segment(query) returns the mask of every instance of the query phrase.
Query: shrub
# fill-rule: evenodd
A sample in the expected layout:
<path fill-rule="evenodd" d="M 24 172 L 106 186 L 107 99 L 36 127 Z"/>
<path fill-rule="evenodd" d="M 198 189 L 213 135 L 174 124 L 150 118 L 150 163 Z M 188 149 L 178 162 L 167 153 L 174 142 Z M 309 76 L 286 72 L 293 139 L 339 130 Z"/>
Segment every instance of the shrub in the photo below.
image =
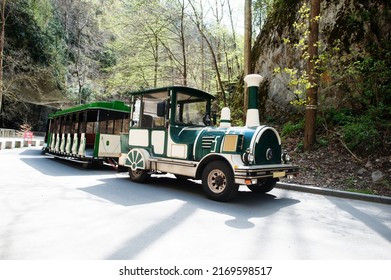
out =
<path fill-rule="evenodd" d="M 290 121 L 284 125 L 282 129 L 281 136 L 286 136 L 296 132 L 301 131 L 304 129 L 304 119 L 297 123 L 293 123 Z"/>
<path fill-rule="evenodd" d="M 379 140 L 380 136 L 379 132 L 374 121 L 366 115 L 360 117 L 354 118 L 346 124 L 341 127 L 343 138 L 348 147 L 353 150 L 360 150 L 370 152 L 374 150 L 379 145 L 381 141 Z"/>

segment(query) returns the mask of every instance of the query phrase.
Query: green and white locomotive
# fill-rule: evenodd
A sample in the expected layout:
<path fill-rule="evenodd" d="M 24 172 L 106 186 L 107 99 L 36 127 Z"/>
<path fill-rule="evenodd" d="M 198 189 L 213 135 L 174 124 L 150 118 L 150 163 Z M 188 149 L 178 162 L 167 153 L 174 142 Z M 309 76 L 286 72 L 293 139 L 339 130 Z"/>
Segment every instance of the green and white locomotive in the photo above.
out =
<path fill-rule="evenodd" d="M 212 126 L 211 103 L 214 97 L 208 93 L 194 88 L 178 86 L 173 86 L 148 90 L 132 93 L 129 134 L 121 134 L 121 152 L 118 165 L 128 167 L 130 178 L 136 182 L 143 182 L 151 173 L 170 173 L 180 177 L 202 180 L 202 188 L 206 195 L 213 200 L 226 201 L 234 197 L 240 185 L 245 185 L 254 192 L 268 192 L 274 188 L 279 178 L 293 176 L 298 173 L 298 167 L 289 163 L 289 156 L 282 151 L 280 136 L 274 128 L 264 125 L 260 125 L 257 104 L 257 98 L 258 86 L 262 79 L 261 75 L 254 74 L 244 77 L 249 89 L 249 103 L 245 127 L 230 127 L 230 112 L 228 108 L 222 108 L 220 126 Z"/>

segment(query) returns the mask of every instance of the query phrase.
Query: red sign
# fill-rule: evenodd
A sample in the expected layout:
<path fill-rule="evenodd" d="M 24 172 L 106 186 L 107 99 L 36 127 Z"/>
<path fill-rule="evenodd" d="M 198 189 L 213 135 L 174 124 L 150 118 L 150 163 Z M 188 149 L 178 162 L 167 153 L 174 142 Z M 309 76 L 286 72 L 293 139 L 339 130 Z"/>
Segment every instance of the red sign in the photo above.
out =
<path fill-rule="evenodd" d="M 24 132 L 24 140 L 27 141 L 32 141 L 33 136 L 33 132 Z"/>

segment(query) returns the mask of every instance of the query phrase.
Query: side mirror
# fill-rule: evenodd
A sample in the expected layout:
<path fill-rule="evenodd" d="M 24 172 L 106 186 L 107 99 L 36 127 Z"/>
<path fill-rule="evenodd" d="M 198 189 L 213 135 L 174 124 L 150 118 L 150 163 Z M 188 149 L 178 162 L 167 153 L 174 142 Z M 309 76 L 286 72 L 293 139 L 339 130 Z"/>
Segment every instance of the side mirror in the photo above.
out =
<path fill-rule="evenodd" d="M 157 116 L 160 117 L 165 117 L 166 109 L 166 102 L 164 101 L 157 103 Z"/>
<path fill-rule="evenodd" d="M 211 125 L 211 121 L 209 115 L 210 114 L 205 114 L 203 118 L 203 121 L 206 126 L 210 126 Z"/>

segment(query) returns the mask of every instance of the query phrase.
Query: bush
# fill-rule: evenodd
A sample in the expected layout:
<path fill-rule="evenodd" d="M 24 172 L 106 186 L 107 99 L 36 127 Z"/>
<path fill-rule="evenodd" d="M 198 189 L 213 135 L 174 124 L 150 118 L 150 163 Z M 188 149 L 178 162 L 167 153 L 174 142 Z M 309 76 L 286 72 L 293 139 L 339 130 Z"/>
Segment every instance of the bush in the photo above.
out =
<path fill-rule="evenodd" d="M 343 138 L 348 147 L 353 150 L 361 150 L 369 152 L 375 150 L 377 146 L 381 143 L 379 131 L 377 129 L 375 123 L 371 119 L 366 116 L 363 116 L 351 121 L 342 127 L 342 132 Z"/>
<path fill-rule="evenodd" d="M 297 123 L 293 123 L 290 121 L 284 125 L 282 129 L 281 136 L 283 136 L 283 137 L 299 131 L 303 131 L 305 123 L 304 124 L 304 119 Z"/>

